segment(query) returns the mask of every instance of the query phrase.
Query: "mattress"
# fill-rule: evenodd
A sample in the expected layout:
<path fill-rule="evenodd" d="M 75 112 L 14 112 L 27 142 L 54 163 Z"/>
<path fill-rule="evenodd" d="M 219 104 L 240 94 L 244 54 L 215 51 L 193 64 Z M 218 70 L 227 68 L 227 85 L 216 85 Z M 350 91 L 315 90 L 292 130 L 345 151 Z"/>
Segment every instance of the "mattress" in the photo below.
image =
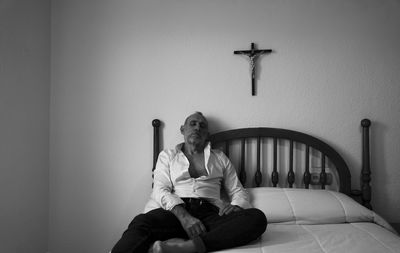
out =
<path fill-rule="evenodd" d="M 267 230 L 260 239 L 245 246 L 217 252 L 232 253 L 296 253 L 341 253 L 345 252 L 358 253 L 371 253 L 400 252 L 400 239 L 395 233 L 377 224 L 368 222 L 361 222 L 359 223 L 329 224 L 313 225 L 303 225 L 293 224 L 289 225 L 279 224 L 269 224 Z"/>
<path fill-rule="evenodd" d="M 356 253 L 387 253 L 400 252 L 400 237 L 386 220 L 373 211 L 364 207 L 345 194 L 338 192 L 326 190 L 313 190 L 289 188 L 258 187 L 247 189 L 251 197 L 253 206 L 263 211 L 268 219 L 268 226 L 266 232 L 257 240 L 245 246 L 217 252 L 236 253 L 289 253 L 293 252 L 300 253 L 341 253 L 345 252 Z M 145 212 L 158 207 L 154 200 L 150 200 L 146 206 Z"/>
<path fill-rule="evenodd" d="M 245 246 L 217 252 L 236 253 L 289 253 L 293 252 L 300 253 L 341 253 L 345 252 L 358 253 L 373 253 L 400 252 L 400 238 L 394 230 L 384 219 L 374 212 L 362 206 L 346 195 L 338 192 L 323 190 L 287 189 L 282 188 L 254 188 L 249 190 L 254 206 L 262 210 L 267 216 L 269 223 L 266 231 L 260 239 Z"/>

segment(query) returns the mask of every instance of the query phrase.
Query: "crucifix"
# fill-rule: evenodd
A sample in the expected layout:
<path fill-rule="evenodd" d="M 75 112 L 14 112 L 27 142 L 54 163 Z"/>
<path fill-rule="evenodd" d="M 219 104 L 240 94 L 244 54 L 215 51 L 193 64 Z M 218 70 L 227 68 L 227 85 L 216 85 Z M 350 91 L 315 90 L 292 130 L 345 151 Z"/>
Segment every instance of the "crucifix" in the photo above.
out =
<path fill-rule="evenodd" d="M 255 96 L 255 83 L 256 65 L 256 61 L 259 55 L 268 54 L 272 52 L 272 50 L 270 49 L 265 49 L 259 50 L 255 49 L 255 47 L 254 43 L 251 43 L 251 50 L 246 50 L 234 51 L 234 54 L 238 54 L 248 56 L 250 61 L 250 69 L 252 81 L 252 96 Z"/>

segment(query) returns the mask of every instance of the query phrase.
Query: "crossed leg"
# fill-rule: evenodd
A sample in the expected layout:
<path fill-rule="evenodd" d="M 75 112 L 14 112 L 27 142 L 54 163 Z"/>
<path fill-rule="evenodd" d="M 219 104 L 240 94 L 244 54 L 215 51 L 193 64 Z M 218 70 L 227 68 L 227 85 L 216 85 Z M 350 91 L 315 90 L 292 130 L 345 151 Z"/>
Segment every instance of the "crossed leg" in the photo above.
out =
<path fill-rule="evenodd" d="M 259 209 L 247 209 L 232 213 L 228 215 L 219 216 L 217 211 L 205 207 L 205 211 L 201 208 L 194 213 L 203 223 L 208 231 L 195 240 L 189 239 L 177 218 L 171 212 L 161 209 L 157 209 L 145 214 L 138 215 L 131 223 L 121 238 L 113 248 L 112 253 L 124 253 L 128 252 L 147 253 L 149 249 L 155 253 L 189 253 L 210 251 L 214 251 L 244 245 L 258 238 L 266 230 L 267 222 L 265 215 Z M 183 238 L 177 239 L 169 240 L 172 238 Z"/>

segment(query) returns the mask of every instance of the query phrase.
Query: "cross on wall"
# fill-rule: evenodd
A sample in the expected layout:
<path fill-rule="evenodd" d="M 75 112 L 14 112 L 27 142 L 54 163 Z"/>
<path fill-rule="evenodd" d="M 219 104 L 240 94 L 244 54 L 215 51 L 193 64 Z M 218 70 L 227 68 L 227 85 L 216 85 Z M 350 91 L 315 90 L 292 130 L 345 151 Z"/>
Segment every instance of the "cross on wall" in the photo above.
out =
<path fill-rule="evenodd" d="M 250 67 L 252 82 L 252 96 L 255 96 L 255 80 L 256 66 L 256 62 L 259 56 L 263 55 L 264 54 L 268 54 L 272 53 L 272 49 L 255 49 L 255 44 L 253 43 L 251 43 L 251 49 L 249 50 L 240 50 L 234 51 L 234 54 L 244 55 L 248 57 L 249 57 L 250 63 Z"/>

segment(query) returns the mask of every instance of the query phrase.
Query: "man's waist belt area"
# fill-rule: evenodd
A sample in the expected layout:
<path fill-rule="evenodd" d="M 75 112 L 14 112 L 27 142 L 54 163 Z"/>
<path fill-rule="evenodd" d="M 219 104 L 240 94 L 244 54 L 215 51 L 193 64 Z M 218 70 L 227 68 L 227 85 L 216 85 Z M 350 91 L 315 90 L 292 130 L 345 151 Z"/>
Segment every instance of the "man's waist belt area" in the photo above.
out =
<path fill-rule="evenodd" d="M 191 207 L 200 206 L 204 204 L 208 203 L 209 202 L 205 199 L 199 198 L 181 198 L 185 203 L 188 206 L 193 206 Z"/>

